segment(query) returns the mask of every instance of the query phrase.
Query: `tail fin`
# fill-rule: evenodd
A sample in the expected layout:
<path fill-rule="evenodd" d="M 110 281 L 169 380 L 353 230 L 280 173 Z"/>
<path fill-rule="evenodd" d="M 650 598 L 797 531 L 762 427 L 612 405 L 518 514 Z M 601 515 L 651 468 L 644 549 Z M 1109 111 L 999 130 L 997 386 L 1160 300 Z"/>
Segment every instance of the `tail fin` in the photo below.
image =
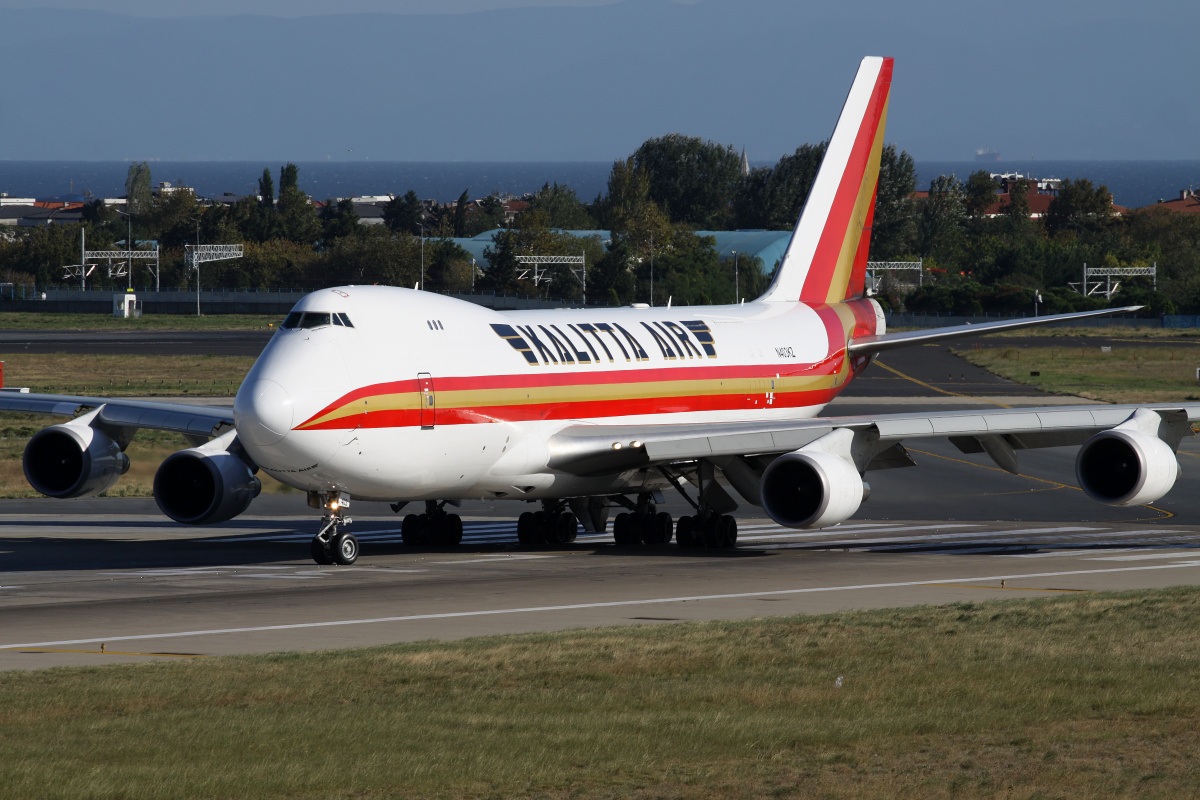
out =
<path fill-rule="evenodd" d="M 863 290 L 893 66 L 892 58 L 870 57 L 863 59 L 813 185 L 773 283 L 760 300 L 817 303 L 835 303 L 861 294 Z"/>

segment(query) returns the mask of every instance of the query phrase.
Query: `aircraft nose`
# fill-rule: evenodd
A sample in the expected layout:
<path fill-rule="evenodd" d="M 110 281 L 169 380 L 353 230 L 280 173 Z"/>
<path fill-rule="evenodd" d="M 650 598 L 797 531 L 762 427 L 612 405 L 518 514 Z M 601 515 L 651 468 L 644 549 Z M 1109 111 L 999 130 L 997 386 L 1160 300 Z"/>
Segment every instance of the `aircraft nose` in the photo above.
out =
<path fill-rule="evenodd" d="M 283 386 L 271 380 L 257 379 L 241 387 L 236 397 L 234 410 L 239 437 L 244 437 L 254 444 L 264 447 L 276 444 L 284 439 L 293 426 L 293 404 L 291 396 Z"/>

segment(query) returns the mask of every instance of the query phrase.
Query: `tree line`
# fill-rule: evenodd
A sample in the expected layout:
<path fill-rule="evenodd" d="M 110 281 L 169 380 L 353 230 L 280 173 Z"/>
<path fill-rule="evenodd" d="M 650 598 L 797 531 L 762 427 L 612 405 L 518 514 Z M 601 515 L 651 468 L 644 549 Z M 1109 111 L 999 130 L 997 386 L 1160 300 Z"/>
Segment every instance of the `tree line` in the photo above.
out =
<path fill-rule="evenodd" d="M 258 196 L 202 205 L 190 191 L 152 193 L 148 164 L 131 164 L 127 183 L 128 217 L 98 201 L 85 206 L 83 218 L 89 249 L 103 249 L 125 239 L 130 226 L 134 240 L 156 240 L 164 250 L 163 286 L 186 287 L 194 279 L 182 269 L 184 244 L 244 243 L 244 259 L 210 264 L 204 271 L 205 285 L 243 288 L 318 287 L 348 283 L 376 283 L 411 286 L 424 278 L 426 289 L 443 290 L 483 289 L 576 300 L 583 294 L 583 283 L 566 268 L 550 269 L 551 282 L 534 285 L 516 258 L 522 255 L 585 255 L 588 301 L 618 304 L 637 302 L 700 304 L 752 299 L 765 290 L 775 266 L 740 257 L 737 265 L 717 253 L 714 240 L 695 231 L 748 229 L 791 230 L 815 179 L 827 143 L 805 144 L 773 165 L 745 171 L 734 147 L 676 133 L 647 140 L 632 155 L 614 162 L 605 189 L 588 203 L 567 186 L 549 183 L 528 197 L 528 208 L 507 223 L 504 204 L 495 195 L 473 202 L 467 189 L 452 204 L 424 201 L 411 189 L 385 205 L 382 225 L 361 225 L 350 200 L 328 200 L 318 209 L 299 187 L 299 168 L 289 163 L 279 171 L 278 191 L 269 168 L 258 179 Z M 965 182 L 952 175 L 934 178 L 927 193 L 916 194 L 916 171 L 912 157 L 892 144 L 883 149 L 870 248 L 872 260 L 922 260 L 927 272 L 922 286 L 885 279 L 880 299 L 894 310 L 978 312 L 1032 310 L 1035 293 L 1042 293 L 1045 313 L 1094 307 L 1104 301 L 1079 296 L 1066 287 L 1084 267 L 1159 265 L 1158 292 L 1140 280 L 1126 281 L 1115 304 L 1144 303 L 1157 313 L 1200 308 L 1200 217 L 1151 208 L 1115 217 L 1107 188 L 1084 179 L 1064 180 L 1043 219 L 1030 219 L 1025 183 L 1018 181 L 997 212 L 997 186 L 984 170 L 970 175 Z M 12 230 L 0 241 L 0 271 L 10 283 L 61 284 L 61 266 L 79 260 L 79 225 Z M 499 229 L 485 255 L 491 266 L 485 270 L 450 239 Z M 609 230 L 609 241 L 587 231 Z M 108 278 L 92 273 L 101 287 Z"/>

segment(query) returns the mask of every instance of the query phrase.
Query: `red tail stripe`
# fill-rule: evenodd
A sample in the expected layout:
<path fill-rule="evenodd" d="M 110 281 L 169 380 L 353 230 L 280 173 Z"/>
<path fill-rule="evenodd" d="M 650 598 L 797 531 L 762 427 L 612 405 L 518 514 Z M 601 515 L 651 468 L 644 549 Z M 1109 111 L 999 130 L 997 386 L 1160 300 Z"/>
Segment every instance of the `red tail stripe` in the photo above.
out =
<path fill-rule="evenodd" d="M 805 281 L 800 300 L 808 302 L 823 302 L 827 299 L 829 287 L 863 182 L 873 146 L 884 110 L 892 76 L 893 59 L 884 59 L 866 114 L 857 134 L 847 165 L 813 257 L 813 261 Z"/>

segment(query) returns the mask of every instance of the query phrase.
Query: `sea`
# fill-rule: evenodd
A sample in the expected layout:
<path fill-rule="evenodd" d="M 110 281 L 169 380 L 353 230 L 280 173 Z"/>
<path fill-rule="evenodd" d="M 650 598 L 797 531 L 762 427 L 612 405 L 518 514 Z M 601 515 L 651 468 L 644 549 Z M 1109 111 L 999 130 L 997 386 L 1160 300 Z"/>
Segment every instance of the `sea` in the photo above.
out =
<path fill-rule="evenodd" d="M 589 202 L 604 192 L 613 162 L 416 162 L 318 161 L 298 162 L 300 187 L 317 200 L 368 195 L 402 194 L 412 189 L 423 199 L 451 202 L 465 190 L 472 199 L 495 193 L 519 196 L 553 183 L 571 187 L 582 201 Z M 1108 187 L 1118 205 L 1135 208 L 1178 197 L 1181 190 L 1200 186 L 1200 161 L 1133 161 L 1032 160 L 1026 161 L 916 161 L 917 189 L 925 189 L 938 175 L 953 174 L 962 179 L 981 168 L 997 174 L 1015 172 L 1038 178 L 1085 179 Z M 129 161 L 0 161 L 0 192 L 12 197 L 60 200 L 123 196 Z M 268 167 L 278 188 L 280 164 L 257 161 L 153 161 L 149 163 L 153 183 L 165 181 L 194 188 L 203 197 L 254 194 L 263 169 Z"/>

